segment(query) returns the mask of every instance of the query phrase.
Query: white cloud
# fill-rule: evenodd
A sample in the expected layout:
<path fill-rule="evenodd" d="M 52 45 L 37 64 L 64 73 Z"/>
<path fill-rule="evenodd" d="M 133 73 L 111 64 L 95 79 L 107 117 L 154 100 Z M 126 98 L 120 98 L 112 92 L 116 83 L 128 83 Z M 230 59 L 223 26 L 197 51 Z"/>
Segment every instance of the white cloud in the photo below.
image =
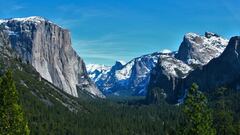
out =
<path fill-rule="evenodd" d="M 164 49 L 160 52 L 163 53 L 171 53 L 172 51 L 168 49 Z"/>

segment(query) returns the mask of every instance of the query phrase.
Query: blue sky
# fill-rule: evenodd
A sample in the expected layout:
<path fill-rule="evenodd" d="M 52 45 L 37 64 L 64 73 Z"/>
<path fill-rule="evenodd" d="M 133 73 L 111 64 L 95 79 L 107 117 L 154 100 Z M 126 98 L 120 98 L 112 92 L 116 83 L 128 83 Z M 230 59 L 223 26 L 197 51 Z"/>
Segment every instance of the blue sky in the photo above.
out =
<path fill-rule="evenodd" d="M 177 50 L 182 40 L 184 34 L 188 32 L 195 32 L 203 35 L 205 31 L 215 32 L 229 39 L 231 36 L 240 34 L 240 0 L 40 0 L 36 1 L 32 0 L 0 0 L 0 18 L 24 17 L 29 16 L 42 16 L 70 30 L 71 31 L 73 46 L 80 56 L 83 57 L 86 63 L 94 63 L 112 65 L 117 60 L 122 60 L 127 61 L 135 57 L 165 49 Z"/>

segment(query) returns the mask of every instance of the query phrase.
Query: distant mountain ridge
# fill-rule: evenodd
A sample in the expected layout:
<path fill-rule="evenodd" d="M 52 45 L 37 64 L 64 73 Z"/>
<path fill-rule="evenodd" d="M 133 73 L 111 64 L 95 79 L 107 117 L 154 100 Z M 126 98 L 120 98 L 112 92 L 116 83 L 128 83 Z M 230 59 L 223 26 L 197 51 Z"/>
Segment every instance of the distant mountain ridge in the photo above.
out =
<path fill-rule="evenodd" d="M 110 68 L 110 70 L 108 66 L 108 70 L 104 72 L 101 70 L 102 74 L 98 75 L 96 79 L 92 77 L 97 75 L 96 73 L 99 69 L 99 68 L 95 70 L 95 72 L 90 72 L 92 69 L 87 64 L 87 69 L 89 74 L 92 79 L 103 93 L 107 95 L 111 95 L 111 94 L 120 96 L 141 95 L 145 95 L 146 84 L 149 80 L 149 75 L 150 71 L 154 66 L 157 62 L 158 56 L 159 58 L 160 53 L 152 53 L 154 54 L 145 55 L 134 59 L 125 64 L 124 62 L 120 61 L 116 61 L 115 65 Z"/>
<path fill-rule="evenodd" d="M 19 58 L 25 63 L 29 63 L 39 72 L 42 77 L 59 88 L 71 95 L 77 97 L 79 91 L 87 91 L 93 95 L 100 97 L 104 97 L 104 95 L 97 89 L 95 85 L 88 76 L 84 62 L 77 54 L 73 49 L 71 45 L 71 39 L 69 31 L 65 29 L 42 17 L 32 16 L 33 17 L 20 18 L 4 19 L 0 20 L 0 27 L 3 32 L 6 33 L 6 40 L 8 40 L 11 48 L 18 58 Z"/>
<path fill-rule="evenodd" d="M 107 95 L 126 96 L 146 96 L 150 100 L 155 100 L 158 96 L 156 89 L 165 96 L 168 101 L 175 101 L 181 99 L 189 85 L 194 82 L 199 83 L 201 89 L 211 89 L 218 85 L 235 82 L 233 87 L 239 87 L 237 82 L 238 76 L 237 67 L 238 69 L 238 47 L 239 41 L 238 37 L 232 38 L 228 46 L 229 41 L 214 33 L 207 32 L 203 35 L 192 33 L 187 33 L 184 37 L 178 51 L 174 52 L 167 50 L 163 52 L 158 52 L 141 56 L 133 59 L 126 63 L 122 61 L 117 61 L 113 66 L 97 65 L 93 64 L 85 66 L 84 62 L 71 47 L 71 40 L 69 31 L 42 17 L 32 16 L 34 17 L 5 19 L 0 20 L 1 40 L 5 42 L 4 45 L 8 45 L 12 52 L 6 51 L 5 46 L 1 46 L 2 53 L 12 53 L 23 62 L 31 64 L 42 77 L 60 89 L 73 96 L 78 97 L 79 93 L 85 91 L 94 96 L 103 98 Z M 231 71 L 226 71 L 226 62 L 230 67 Z M 224 72 L 228 79 L 224 80 L 222 72 Z M 214 70 L 216 64 L 222 66 Z M 214 78 L 209 82 L 205 82 L 209 78 Z M 223 79 L 218 81 L 218 77 Z"/>
<path fill-rule="evenodd" d="M 132 60 L 125 64 L 121 64 L 118 61 L 111 69 L 105 70 L 101 70 L 101 68 L 96 68 L 94 73 L 93 69 L 88 66 L 87 67 L 88 72 L 91 78 L 96 84 L 101 91 L 105 94 L 112 94 L 120 96 L 139 95 L 147 95 L 147 91 L 148 87 L 157 86 L 161 86 L 165 89 L 172 89 L 166 91 L 170 96 L 177 83 L 176 84 L 177 78 L 184 78 L 192 71 L 196 68 L 204 65 L 214 58 L 218 57 L 224 50 L 228 43 L 228 40 L 223 38 L 216 34 L 209 32 L 207 32 L 202 36 L 195 33 L 187 33 L 184 37 L 183 41 L 180 46 L 178 52 L 172 52 L 166 51 L 163 53 L 159 52 L 151 54 L 141 56 Z"/>

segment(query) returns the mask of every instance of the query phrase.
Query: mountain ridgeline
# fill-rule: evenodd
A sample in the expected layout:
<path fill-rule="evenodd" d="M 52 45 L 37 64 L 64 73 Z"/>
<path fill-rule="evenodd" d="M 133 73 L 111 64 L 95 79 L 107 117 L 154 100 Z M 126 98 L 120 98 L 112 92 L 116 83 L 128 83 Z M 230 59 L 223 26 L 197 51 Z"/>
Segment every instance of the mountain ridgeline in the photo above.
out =
<path fill-rule="evenodd" d="M 193 82 L 199 83 L 200 90 L 210 90 L 222 85 L 230 85 L 234 87 L 238 87 L 237 80 L 239 75 L 238 70 L 238 37 L 232 38 L 230 42 L 215 33 L 207 32 L 203 36 L 193 33 L 189 33 L 185 35 L 178 51 L 174 52 L 158 52 L 138 57 L 126 63 L 118 60 L 115 65 L 111 67 L 102 65 L 87 65 L 87 69 L 84 62 L 71 47 L 71 40 L 69 31 L 42 17 L 32 16 L 34 17 L 6 19 L 0 21 L 1 39 L 5 42 L 2 48 L 2 53 L 9 53 L 13 57 L 20 59 L 24 63 L 32 65 L 42 78 L 63 91 L 77 98 L 81 92 L 86 92 L 93 96 L 104 98 L 104 95 L 127 96 L 146 96 L 149 102 L 155 101 L 159 94 L 166 98 L 169 102 L 181 102 L 184 96 L 186 91 Z"/>
<path fill-rule="evenodd" d="M 192 72 L 185 78 L 183 80 L 176 89 L 182 92 L 186 89 L 190 87 L 190 85 L 194 82 L 198 84 L 200 89 L 200 90 L 205 91 L 213 90 L 217 88 L 217 87 L 226 86 L 238 90 L 240 85 L 238 81 L 240 76 L 240 70 L 239 72 L 240 66 L 240 60 L 239 56 L 240 50 L 240 37 L 236 36 L 231 38 L 228 45 L 223 53 L 219 57 L 214 59 L 211 61 L 206 65 L 200 68 L 199 68 Z"/>
<path fill-rule="evenodd" d="M 16 92 L 19 97 L 19 103 L 22 107 L 23 113 L 29 126 L 30 134 L 37 135 L 79 135 L 77 134 L 89 135 L 164 135 L 195 134 L 196 132 L 201 134 L 215 134 L 220 135 L 224 134 L 235 135 L 239 135 L 240 131 L 240 118 L 239 114 L 240 106 L 240 83 L 240 60 L 239 56 L 240 50 L 240 37 L 233 37 L 229 41 L 214 33 L 206 32 L 204 36 L 193 33 L 189 33 L 185 35 L 178 51 L 174 52 L 158 52 L 138 57 L 126 63 L 122 61 L 117 61 L 113 67 L 93 64 L 85 66 L 84 62 L 76 53 L 71 46 L 71 41 L 69 31 L 41 17 L 32 16 L 34 17 L 8 19 L 0 20 L 0 78 L 4 78 L 4 75 L 10 68 L 13 74 L 10 80 L 12 86 L 16 85 Z M 6 103 L 1 111 L 8 113 L 5 108 L 12 109 Z M 4 94 L 1 95 L 5 101 L 5 96 L 12 97 L 1 89 Z M 174 105 L 169 104 L 181 103 L 185 100 L 184 104 Z M 121 97 L 112 99 L 112 95 Z M 110 97 L 105 99 L 105 95 Z M 6 84 L 1 83 L 3 87 Z"/>
<path fill-rule="evenodd" d="M 53 84 L 64 91 L 73 96 L 78 97 L 79 91 L 86 91 L 95 96 L 104 97 L 104 95 L 96 88 L 94 83 L 88 77 L 85 65 L 82 59 L 76 53 L 71 46 L 71 38 L 68 30 L 64 29 L 48 20 L 41 17 L 32 16 L 34 17 L 20 18 L 16 18 L 10 19 L 0 20 L 1 31 L 6 33 L 5 39 L 9 41 L 9 46 L 12 50 L 16 57 L 20 58 L 22 62 L 31 64 L 41 76 L 49 82 Z"/>
<path fill-rule="evenodd" d="M 164 103 L 160 106 L 139 104 L 139 99 L 128 101 L 115 101 L 99 98 L 92 98 L 92 96 L 83 91 L 79 91 L 78 97 L 73 97 L 43 78 L 41 76 L 31 64 L 24 63 L 21 58 L 18 58 L 11 46 L 8 33 L 0 30 L 0 78 L 8 68 L 13 71 L 13 78 L 16 85 L 16 88 L 19 94 L 20 104 L 22 105 L 25 116 L 28 123 L 31 135 L 104 135 L 108 134 L 119 135 L 136 135 L 134 134 L 144 135 L 148 134 L 152 135 L 156 135 L 170 133 L 175 133 L 177 122 L 175 120 L 181 118 L 181 110 L 175 107 Z M 163 121 L 169 121 L 163 125 Z"/>
<path fill-rule="evenodd" d="M 207 64 L 213 59 L 219 57 L 225 49 L 229 41 L 214 33 L 207 32 L 202 36 L 195 33 L 187 33 L 184 37 L 182 42 L 177 52 L 160 52 L 141 56 L 132 60 L 127 63 L 116 62 L 116 64 L 111 67 L 102 65 L 102 66 L 92 64 L 87 66 L 88 72 L 91 78 L 96 84 L 101 91 L 107 95 L 128 96 L 136 96 L 142 95 L 147 96 L 147 100 L 150 102 L 155 102 L 157 97 L 161 95 L 167 99 L 167 101 L 175 103 L 181 101 L 184 92 L 178 90 L 183 79 L 187 78 L 190 73 L 202 67 Z"/>
<path fill-rule="evenodd" d="M 154 53 L 152 54 L 146 55 L 136 58 L 132 60 L 127 63 L 125 63 L 121 61 L 117 61 L 114 66 L 110 67 L 106 66 L 92 65 L 87 65 L 88 72 L 93 81 L 95 82 L 98 87 L 104 94 L 109 95 L 124 96 L 145 95 L 147 83 L 148 83 L 150 76 L 149 77 L 150 72 L 152 69 L 156 64 L 161 53 Z"/>
<path fill-rule="evenodd" d="M 152 72 L 149 88 L 149 94 L 148 96 L 149 102 L 156 102 L 159 94 L 163 93 L 167 93 L 167 97 L 168 101 L 175 103 L 182 102 L 186 94 L 188 89 L 190 88 L 193 83 L 197 83 L 200 90 L 205 92 L 210 93 L 220 87 L 226 87 L 231 88 L 235 90 L 239 90 L 239 79 L 240 75 L 239 70 L 240 66 L 239 61 L 239 53 L 240 37 L 232 37 L 222 53 L 217 54 L 217 56 L 211 60 L 207 61 L 207 63 L 198 65 L 200 66 L 195 65 L 195 69 L 189 72 L 187 76 L 183 78 L 175 78 L 174 83 L 175 87 L 171 87 L 167 88 L 159 83 L 155 83 L 156 80 L 161 80 L 162 78 L 161 76 Z M 155 67 L 156 72 L 161 72 L 161 68 L 160 70 L 159 67 Z M 203 53 L 202 57 L 206 56 L 204 52 Z M 187 57 L 191 59 L 195 57 Z M 191 54 L 193 53 L 188 53 Z"/>

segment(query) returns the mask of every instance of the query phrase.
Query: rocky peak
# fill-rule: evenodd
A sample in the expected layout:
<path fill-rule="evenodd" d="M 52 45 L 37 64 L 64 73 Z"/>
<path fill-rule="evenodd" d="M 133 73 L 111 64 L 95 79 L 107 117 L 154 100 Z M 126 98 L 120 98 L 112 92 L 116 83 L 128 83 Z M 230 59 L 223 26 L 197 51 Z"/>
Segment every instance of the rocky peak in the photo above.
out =
<path fill-rule="evenodd" d="M 184 41 L 182 41 L 188 43 L 188 42 L 192 43 L 201 44 L 203 43 L 203 40 L 200 35 L 199 35 L 195 33 L 186 33 L 188 34 L 184 35 Z"/>
<path fill-rule="evenodd" d="M 38 16 L 32 16 L 30 17 L 20 18 L 16 18 L 4 19 L 0 19 L 0 24 L 3 23 L 14 22 L 17 23 L 15 22 L 24 23 L 38 23 L 47 22 L 52 23 L 52 22 L 45 18 Z"/>
<path fill-rule="evenodd" d="M 113 67 L 112 68 L 112 69 L 117 70 L 121 69 L 121 67 L 122 69 L 125 64 L 125 62 L 119 60 L 117 61 L 116 61 Z"/>
<path fill-rule="evenodd" d="M 207 38 L 216 37 L 220 37 L 218 34 L 210 32 L 205 32 L 205 37 Z"/>
<path fill-rule="evenodd" d="M 78 97 L 79 90 L 86 90 L 92 94 L 100 97 L 104 97 L 100 91 L 94 85 L 89 78 L 86 69 L 85 64 L 81 58 L 77 54 L 73 49 L 71 45 L 71 39 L 69 31 L 60 27 L 44 18 L 40 17 L 32 16 L 34 17 L 20 18 L 16 18 L 0 20 L 0 24 L 6 34 L 7 33 L 11 48 L 17 55 L 24 62 L 31 64 L 42 77 L 48 81 L 69 94 L 73 96 Z"/>
<path fill-rule="evenodd" d="M 230 54 L 234 54 L 239 55 L 240 51 L 240 36 L 236 36 L 234 37 L 233 37 L 230 39 L 229 44 L 226 48 L 226 49 L 223 54 L 223 55 Z"/>
<path fill-rule="evenodd" d="M 188 75 L 182 82 L 178 84 L 178 87 L 174 90 L 177 91 L 181 91 L 177 93 L 183 93 L 190 87 L 192 83 L 196 83 L 199 85 L 199 89 L 203 91 L 205 91 L 214 90 L 215 88 L 231 84 L 231 83 L 240 78 L 240 70 L 239 72 L 240 66 L 240 59 L 239 55 L 240 51 L 240 37 L 238 36 L 236 37 L 232 37 L 229 42 L 229 43 L 223 53 L 218 57 L 214 59 L 207 64 L 202 67 L 195 70 Z M 236 84 L 239 86 L 239 83 Z"/>
<path fill-rule="evenodd" d="M 188 33 L 185 35 L 177 53 L 173 56 L 169 55 L 161 55 L 159 59 L 156 67 L 152 70 L 150 79 L 148 92 L 147 99 L 150 103 L 156 101 L 157 96 L 156 96 L 158 92 L 162 93 L 166 96 L 164 96 L 168 102 L 175 103 L 179 101 L 177 100 L 182 98 L 185 92 L 191 85 L 194 81 L 195 82 L 200 85 L 202 90 L 207 90 L 225 82 L 229 81 L 232 76 L 238 76 L 236 70 L 240 69 L 240 62 L 236 59 L 234 51 L 238 49 L 232 49 L 232 51 L 228 53 L 229 48 L 239 48 L 235 46 L 240 43 L 232 38 L 228 46 L 228 40 L 227 40 L 214 33 L 206 32 L 204 36 L 199 35 L 195 33 Z M 224 56 L 223 58 L 224 53 L 230 56 Z M 234 54 L 234 56 L 231 55 Z"/>
<path fill-rule="evenodd" d="M 214 58 L 218 57 L 224 50 L 228 43 L 228 40 L 225 39 L 216 34 L 208 32 L 207 33 L 206 31 L 205 36 L 203 36 L 193 33 L 187 33 L 184 37 L 183 41 L 180 46 L 177 55 L 176 53 L 176 58 L 183 61 L 188 64 L 193 66 L 197 65 L 198 66 L 202 66 L 206 64 L 211 60 Z"/>
<path fill-rule="evenodd" d="M 125 62 L 119 61 L 118 61 L 112 66 L 110 70 L 107 70 L 107 72 L 102 72 L 99 76 L 97 72 L 93 74 L 90 73 L 91 69 L 92 68 L 88 68 L 89 73 L 92 80 L 97 84 L 99 89 L 106 94 L 112 94 L 121 96 L 140 95 L 145 95 L 146 93 L 146 87 L 149 81 L 150 73 L 150 72 L 155 66 L 159 57 L 162 53 L 154 53 L 146 55 L 141 56 L 133 59 L 125 64 Z"/>

